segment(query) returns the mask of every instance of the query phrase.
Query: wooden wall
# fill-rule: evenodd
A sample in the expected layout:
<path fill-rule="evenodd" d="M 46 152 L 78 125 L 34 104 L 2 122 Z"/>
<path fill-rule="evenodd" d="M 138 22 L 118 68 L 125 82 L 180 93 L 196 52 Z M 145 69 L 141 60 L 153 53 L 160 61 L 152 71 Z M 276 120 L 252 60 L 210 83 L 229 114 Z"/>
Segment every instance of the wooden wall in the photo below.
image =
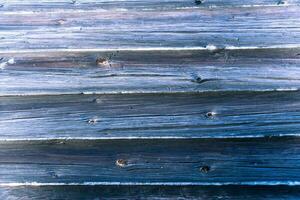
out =
<path fill-rule="evenodd" d="M 300 0 L 294 0 L 109 0 L 0 0 L 0 199 L 189 199 L 242 199 L 246 200 L 267 199 L 300 199 Z"/>

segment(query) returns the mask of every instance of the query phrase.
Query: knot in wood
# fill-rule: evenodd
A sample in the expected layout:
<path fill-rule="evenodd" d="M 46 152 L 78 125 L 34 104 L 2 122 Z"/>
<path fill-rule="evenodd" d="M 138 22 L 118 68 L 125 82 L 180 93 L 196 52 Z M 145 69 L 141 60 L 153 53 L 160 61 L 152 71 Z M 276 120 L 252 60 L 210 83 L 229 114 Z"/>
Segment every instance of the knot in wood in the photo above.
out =
<path fill-rule="evenodd" d="M 205 115 L 205 117 L 210 118 L 214 117 L 216 114 L 215 112 L 207 112 Z"/>
<path fill-rule="evenodd" d="M 109 66 L 109 61 L 105 58 L 97 58 L 96 60 L 96 64 L 99 66 L 105 66 L 103 67 L 108 66 Z"/>
<path fill-rule="evenodd" d="M 198 5 L 202 4 L 203 2 L 203 0 L 195 0 L 195 4 Z"/>
<path fill-rule="evenodd" d="M 126 160 L 122 159 L 117 159 L 115 163 L 118 167 L 126 167 L 128 163 Z"/>
<path fill-rule="evenodd" d="M 200 169 L 201 172 L 204 173 L 208 173 L 210 171 L 210 167 L 205 165 L 206 166 L 201 166 Z"/>
<path fill-rule="evenodd" d="M 195 78 L 194 82 L 201 83 L 202 82 L 202 78 L 199 76 Z"/>
<path fill-rule="evenodd" d="M 93 119 L 89 119 L 87 122 L 87 123 L 92 125 L 97 123 L 98 121 L 98 119 L 96 118 L 91 118 Z"/>

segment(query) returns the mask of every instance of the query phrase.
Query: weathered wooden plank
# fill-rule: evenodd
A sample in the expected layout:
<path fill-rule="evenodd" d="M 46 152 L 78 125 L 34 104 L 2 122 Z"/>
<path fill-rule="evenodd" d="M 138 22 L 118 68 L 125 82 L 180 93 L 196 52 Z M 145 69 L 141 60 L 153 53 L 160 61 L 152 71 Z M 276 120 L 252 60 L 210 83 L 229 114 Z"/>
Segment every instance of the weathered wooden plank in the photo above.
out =
<path fill-rule="evenodd" d="M 117 95 L 66 95 L 54 96 L 0 97 L 0 140 L 42 140 L 62 138 L 90 139 L 103 138 L 203 138 L 279 136 L 290 135 L 299 136 L 300 124 L 300 92 L 269 92 L 255 93 L 251 92 L 239 93 L 222 93 L 184 94 L 139 94 Z"/>
<path fill-rule="evenodd" d="M 233 200 L 238 200 L 242 199 L 247 200 L 255 200 L 259 199 L 272 200 L 292 200 L 300 198 L 300 188 L 297 186 L 292 187 L 288 186 L 221 186 L 223 187 L 215 186 L 48 186 L 38 187 L 34 186 L 32 187 L 0 187 L 0 199 L 7 199 L 38 200 L 42 199 L 53 200 L 59 200 L 63 199 L 68 200 L 116 199 L 191 199 L 216 200 L 214 199 Z"/>
<path fill-rule="evenodd" d="M 252 46 L 257 47 L 270 46 L 295 45 L 299 46 L 300 42 L 299 30 L 300 26 L 299 1 L 290 1 L 292 5 L 284 6 L 276 1 L 271 0 L 259 1 L 229 1 L 223 2 L 219 1 L 207 1 L 202 4 L 221 5 L 229 4 L 233 6 L 225 7 L 210 7 L 199 5 L 195 6 L 195 1 L 181 1 L 131 1 L 101 2 L 97 5 L 86 3 L 72 4 L 68 1 L 52 3 L 43 1 L 35 3 L 31 1 L 23 3 L 19 1 L 10 3 L 5 1 L 0 9 L 0 50 L 15 49 L 36 49 L 79 48 L 107 48 L 158 47 L 204 47 L 208 45 L 245 47 Z M 258 6 L 261 5 L 275 5 L 276 6 Z M 53 10 L 54 5 L 59 6 Z M 234 7 L 235 3 L 239 7 Z"/>
<path fill-rule="evenodd" d="M 94 50 L 88 51 L 76 50 L 48 51 L 37 52 L 32 51 L 0 53 L 1 60 L 0 81 L 0 95 L 28 95 L 51 94 L 108 93 L 137 93 L 180 92 L 227 91 L 255 91 L 278 90 L 298 90 L 300 85 L 299 78 L 300 74 L 299 61 L 299 48 L 276 49 L 218 49 L 214 50 L 200 49 L 179 49 L 173 50 L 167 49 L 161 50 L 153 49 L 109 51 Z"/>
<path fill-rule="evenodd" d="M 143 10 L 154 10 L 177 9 L 198 8 L 207 7 L 211 8 L 216 7 L 249 7 L 272 6 L 282 6 L 299 5 L 299 0 L 291 0 L 287 1 L 283 0 L 229 0 L 225 1 L 219 0 L 204 0 L 200 1 L 192 0 L 130 0 L 123 1 L 111 0 L 103 0 L 99 1 L 93 0 L 57 0 L 53 1 L 43 0 L 28 0 L 24 1 L 20 0 L 1 0 L 1 11 L 16 11 L 23 10 L 27 11 L 68 10 L 74 10 L 78 9 L 83 10 L 93 10 L 97 9 L 110 10 Z"/>
<path fill-rule="evenodd" d="M 286 138 L 227 139 L 220 139 L 140 140 L 97 140 L 87 141 L 83 140 L 71 141 L 53 141 L 1 142 L 0 149 L 0 186 L 32 185 L 70 184 L 113 185 L 119 184 L 130 185 L 225 185 L 231 184 L 244 185 L 299 185 L 300 171 L 300 138 Z"/>

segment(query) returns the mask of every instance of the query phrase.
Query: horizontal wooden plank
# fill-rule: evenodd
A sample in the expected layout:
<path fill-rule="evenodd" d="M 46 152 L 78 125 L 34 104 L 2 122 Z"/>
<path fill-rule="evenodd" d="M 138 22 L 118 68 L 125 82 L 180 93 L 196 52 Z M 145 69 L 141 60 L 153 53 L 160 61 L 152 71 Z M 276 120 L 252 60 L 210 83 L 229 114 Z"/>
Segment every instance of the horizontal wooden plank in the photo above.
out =
<path fill-rule="evenodd" d="M 105 138 L 200 138 L 284 136 L 288 135 L 299 136 L 300 124 L 300 112 L 299 108 L 300 92 L 269 92 L 255 93 L 251 92 L 241 93 L 226 92 L 226 93 L 180 94 L 143 94 L 113 95 L 77 95 L 0 97 L 0 140 L 42 140 L 62 138 L 84 139 Z"/>
<path fill-rule="evenodd" d="M 269 200 L 291 200 L 298 199 L 300 195 L 300 187 L 274 186 L 221 186 L 223 187 L 215 186 L 139 186 L 50 186 L 38 187 L 32 186 L 34 187 L 0 187 L 0 199 L 7 199 L 38 200 L 42 199 L 53 200 L 59 200 L 63 199 L 68 200 L 76 200 L 107 199 L 200 199 L 213 200 L 217 199 L 230 200 L 241 200 L 239 199 L 252 200 L 262 199 Z"/>
<path fill-rule="evenodd" d="M 203 5 L 196 5 L 194 0 L 186 1 L 180 0 L 170 1 L 112 1 L 98 2 L 96 6 L 92 3 L 77 3 L 71 5 L 71 1 L 53 2 L 44 1 L 38 2 L 34 1 L 16 1 L 5 1 L 0 9 L 0 50 L 15 49 L 25 49 L 90 48 L 107 48 L 158 47 L 204 47 L 208 45 L 246 47 L 250 46 L 259 47 L 278 45 L 300 45 L 299 31 L 300 27 L 299 6 L 299 0 L 288 1 L 292 4 L 281 4 L 282 0 L 246 1 L 204 1 Z M 212 6 L 219 5 L 232 5 L 228 7 Z M 275 5 L 261 7 L 258 5 Z M 240 7 L 231 7 L 236 4 Z M 207 7 L 206 3 L 212 5 Z"/>
<path fill-rule="evenodd" d="M 234 93 L 229 92 L 225 93 L 181 94 L 143 94 L 113 95 L 77 95 L 0 97 L 0 140 L 42 140 L 64 138 L 82 139 L 109 138 L 199 138 L 246 137 L 281 136 L 288 135 L 299 136 L 300 124 L 300 111 L 299 107 L 300 97 L 300 92 L 263 92 L 255 93 L 251 92 L 241 93 Z"/>
<path fill-rule="evenodd" d="M 85 140 L 53 141 L 1 142 L 0 149 L 0 182 L 1 186 L 68 184 L 78 185 L 114 185 L 118 184 L 126 185 L 223 185 L 233 184 L 241 185 L 299 185 L 300 171 L 300 138 L 259 138 L 254 139 L 220 139 L 140 140 L 96 140 L 91 141 Z"/>
<path fill-rule="evenodd" d="M 280 49 L 274 48 L 250 49 L 218 49 L 214 50 L 202 49 L 190 49 L 180 48 L 178 49 L 143 49 L 111 51 L 92 50 L 88 51 L 76 50 L 49 51 L 49 50 L 38 52 L 33 51 L 15 52 L 1 52 L 0 89 L 0 96 L 9 95 L 31 95 L 52 94 L 125 93 L 197 92 L 210 91 L 257 91 L 280 90 L 298 90 L 300 83 L 299 57 L 300 53 L 299 48 L 284 48 Z"/>
<path fill-rule="evenodd" d="M 1 0 L 0 3 L 1 7 L 1 11 L 19 11 L 20 9 L 26 11 L 31 11 L 64 10 L 74 10 L 78 9 L 83 10 L 93 10 L 97 9 L 110 10 L 149 10 L 180 9 L 210 7 L 208 8 L 219 7 L 248 7 L 271 6 L 279 6 L 298 5 L 300 4 L 299 0 L 291 0 L 287 1 L 283 0 L 228 0 L 225 2 L 221 0 L 204 0 L 200 1 L 192 0 L 128 0 L 103 0 L 99 1 L 93 0 L 57 0 L 53 1 L 45 0 L 28 0 L 24 1 L 20 0 Z"/>

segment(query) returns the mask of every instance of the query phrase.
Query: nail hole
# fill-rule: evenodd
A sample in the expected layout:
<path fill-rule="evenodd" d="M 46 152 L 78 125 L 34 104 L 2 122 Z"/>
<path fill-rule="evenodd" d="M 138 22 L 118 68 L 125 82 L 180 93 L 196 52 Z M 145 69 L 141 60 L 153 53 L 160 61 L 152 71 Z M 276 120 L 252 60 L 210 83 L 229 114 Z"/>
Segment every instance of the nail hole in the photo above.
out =
<path fill-rule="evenodd" d="M 128 163 L 127 162 L 127 161 L 123 159 L 119 159 L 115 161 L 117 162 L 115 164 L 120 167 L 126 167 Z"/>
<path fill-rule="evenodd" d="M 201 168 L 200 166 L 200 171 L 203 173 L 208 173 L 210 171 L 210 167 L 208 166 L 202 166 Z"/>
<path fill-rule="evenodd" d="M 217 114 L 214 112 L 208 112 L 204 115 L 208 118 L 211 118 L 215 116 Z"/>

